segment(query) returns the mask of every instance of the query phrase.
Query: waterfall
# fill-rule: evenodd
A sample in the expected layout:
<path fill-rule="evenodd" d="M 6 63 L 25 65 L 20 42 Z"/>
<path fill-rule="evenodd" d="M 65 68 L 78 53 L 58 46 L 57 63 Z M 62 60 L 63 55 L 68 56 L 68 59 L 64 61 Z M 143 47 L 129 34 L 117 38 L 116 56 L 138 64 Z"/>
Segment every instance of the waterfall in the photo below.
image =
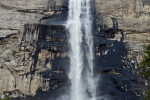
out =
<path fill-rule="evenodd" d="M 69 52 L 70 60 L 70 70 L 69 77 L 71 81 L 70 98 L 70 100 L 95 100 L 96 92 L 96 88 L 94 84 L 93 65 L 93 47 L 92 28 L 91 10 L 90 7 L 90 0 L 70 0 L 69 3 L 69 13 L 67 22 L 66 27 L 69 33 L 70 53 Z"/>

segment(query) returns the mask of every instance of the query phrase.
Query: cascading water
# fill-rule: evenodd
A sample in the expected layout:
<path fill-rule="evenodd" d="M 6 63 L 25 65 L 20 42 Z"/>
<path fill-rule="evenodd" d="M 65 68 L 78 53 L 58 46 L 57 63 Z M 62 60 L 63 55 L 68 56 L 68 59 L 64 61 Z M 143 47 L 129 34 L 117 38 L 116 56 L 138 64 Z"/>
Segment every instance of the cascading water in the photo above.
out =
<path fill-rule="evenodd" d="M 66 26 L 68 30 L 70 36 L 69 40 L 70 44 L 70 70 L 69 77 L 71 81 L 71 87 L 70 96 L 70 100 L 95 100 L 96 92 L 96 88 L 94 84 L 93 65 L 93 47 L 92 28 L 91 12 L 90 7 L 90 0 L 70 0 L 69 3 L 69 13 L 67 22 Z"/>

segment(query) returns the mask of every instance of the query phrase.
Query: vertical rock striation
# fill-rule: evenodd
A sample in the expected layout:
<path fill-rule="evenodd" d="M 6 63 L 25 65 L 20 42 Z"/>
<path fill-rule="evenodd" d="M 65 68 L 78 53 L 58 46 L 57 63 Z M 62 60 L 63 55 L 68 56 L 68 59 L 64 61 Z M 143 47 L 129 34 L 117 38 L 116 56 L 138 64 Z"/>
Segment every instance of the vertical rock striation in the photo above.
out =
<path fill-rule="evenodd" d="M 67 54 L 63 46 L 66 42 L 66 38 L 65 34 L 64 27 L 60 25 L 50 25 L 46 24 L 51 20 L 49 19 L 54 17 L 54 16 L 67 10 L 64 4 L 63 0 L 59 1 L 51 0 L 52 1 L 46 0 L 37 0 L 39 1 L 34 0 L 28 1 L 30 0 L 12 0 L 14 1 L 6 0 L 0 0 L 0 17 L 1 15 L 0 22 L 0 94 L 2 97 L 7 96 L 12 96 L 14 97 L 30 95 L 34 96 L 38 90 L 47 91 L 51 89 L 54 89 L 62 85 L 62 81 L 65 77 L 63 69 L 64 66 L 62 62 L 60 63 L 55 63 L 57 59 L 67 59 Z M 52 66 L 55 65 L 55 67 Z"/>

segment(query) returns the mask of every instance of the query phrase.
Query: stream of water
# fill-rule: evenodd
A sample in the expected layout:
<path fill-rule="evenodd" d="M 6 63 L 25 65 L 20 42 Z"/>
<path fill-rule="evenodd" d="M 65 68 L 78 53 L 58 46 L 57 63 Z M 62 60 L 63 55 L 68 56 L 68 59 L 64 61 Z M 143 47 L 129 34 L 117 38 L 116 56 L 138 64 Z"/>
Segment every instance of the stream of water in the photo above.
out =
<path fill-rule="evenodd" d="M 92 27 L 92 20 L 91 13 L 90 0 L 70 0 L 69 3 L 69 13 L 67 22 L 66 26 L 68 30 L 70 38 L 69 37 L 70 49 L 70 54 L 69 52 L 70 60 L 70 70 L 69 77 L 71 81 L 70 98 L 70 100 L 95 100 L 96 92 L 96 85 L 94 85 L 93 65 L 93 46 Z"/>

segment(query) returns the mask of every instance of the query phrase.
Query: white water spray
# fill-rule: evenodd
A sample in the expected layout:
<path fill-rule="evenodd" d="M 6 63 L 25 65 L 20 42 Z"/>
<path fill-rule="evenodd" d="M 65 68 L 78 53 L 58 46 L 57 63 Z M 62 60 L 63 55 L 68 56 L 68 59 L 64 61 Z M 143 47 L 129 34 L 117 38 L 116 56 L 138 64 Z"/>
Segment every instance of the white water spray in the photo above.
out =
<path fill-rule="evenodd" d="M 66 26 L 69 32 L 70 36 L 70 37 L 69 41 L 71 46 L 70 53 L 70 70 L 69 77 L 71 81 L 71 87 L 70 96 L 70 100 L 95 100 L 96 92 L 96 88 L 94 84 L 93 65 L 93 47 L 92 28 L 92 24 L 90 6 L 90 0 L 70 0 L 69 3 L 69 13 L 67 22 Z"/>

